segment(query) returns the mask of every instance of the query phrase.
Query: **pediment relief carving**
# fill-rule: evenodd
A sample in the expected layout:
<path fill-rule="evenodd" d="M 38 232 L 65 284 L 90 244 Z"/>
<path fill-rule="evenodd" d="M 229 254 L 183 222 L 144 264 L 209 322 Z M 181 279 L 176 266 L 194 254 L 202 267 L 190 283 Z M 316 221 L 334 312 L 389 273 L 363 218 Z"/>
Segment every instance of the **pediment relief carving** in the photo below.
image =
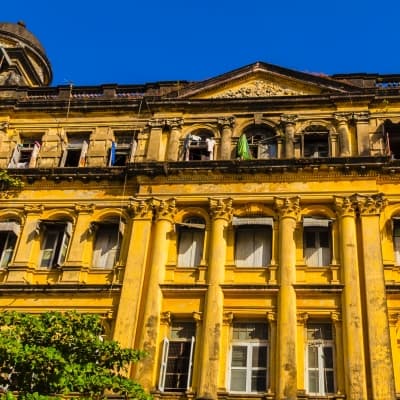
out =
<path fill-rule="evenodd" d="M 302 95 L 307 94 L 302 91 L 297 90 L 274 83 L 261 80 L 255 80 L 242 85 L 241 86 L 232 88 L 215 94 L 210 96 L 210 98 L 232 98 L 255 97 L 283 96 L 291 96 Z"/>

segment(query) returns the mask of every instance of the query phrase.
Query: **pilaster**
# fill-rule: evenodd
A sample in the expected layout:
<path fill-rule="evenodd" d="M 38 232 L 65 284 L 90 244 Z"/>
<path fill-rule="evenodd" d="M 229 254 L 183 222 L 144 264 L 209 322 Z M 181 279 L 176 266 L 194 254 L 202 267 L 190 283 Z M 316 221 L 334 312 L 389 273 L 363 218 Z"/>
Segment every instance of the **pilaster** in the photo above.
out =
<path fill-rule="evenodd" d="M 296 313 L 296 294 L 293 286 L 296 281 L 296 247 L 294 239 L 294 234 L 300 211 L 299 201 L 299 197 L 292 198 L 275 198 L 275 208 L 279 215 L 279 272 L 278 272 L 280 288 L 278 298 L 278 319 L 277 330 L 278 342 L 277 373 L 277 400 L 295 400 L 297 397 L 297 369 L 296 348 L 297 344 Z"/>
<path fill-rule="evenodd" d="M 232 147 L 231 140 L 235 121 L 234 117 L 222 117 L 217 120 L 219 127 L 220 125 L 221 133 L 220 159 L 227 160 L 231 159 Z"/>
<path fill-rule="evenodd" d="M 122 347 L 127 348 L 134 347 L 135 337 L 139 317 L 140 301 L 143 291 L 143 282 L 145 274 L 145 270 L 151 231 L 153 211 L 152 199 L 148 198 L 146 199 L 131 199 L 129 209 L 131 216 L 130 222 L 131 228 L 127 240 L 131 243 L 127 255 L 121 294 L 118 309 L 114 332 L 114 339 L 118 341 Z"/>
<path fill-rule="evenodd" d="M 165 271 L 168 255 L 168 235 L 172 228 L 172 224 L 177 210 L 175 206 L 176 202 L 174 198 L 164 200 L 153 199 L 153 204 L 155 215 L 155 226 L 151 249 L 151 257 L 149 265 L 148 276 L 147 293 L 149 294 L 145 300 L 143 318 L 142 328 L 138 347 L 147 353 L 146 358 L 139 362 L 136 374 L 136 379 L 138 379 L 146 390 L 150 390 L 155 386 L 156 371 L 155 367 L 159 348 L 159 329 L 160 315 L 162 304 L 162 294 L 160 284 L 164 281 Z"/>
<path fill-rule="evenodd" d="M 351 137 L 349 128 L 348 123 L 353 114 L 348 113 L 334 113 L 334 117 L 337 122 L 337 129 L 339 134 L 340 152 L 340 156 L 342 157 L 351 155 Z"/>
<path fill-rule="evenodd" d="M 365 290 L 364 294 L 366 315 L 368 323 L 367 327 L 368 353 L 371 376 L 371 392 L 370 397 L 376 400 L 390 400 L 396 398 L 395 393 L 394 376 L 389 329 L 385 282 L 381 248 L 380 225 L 380 215 L 386 205 L 386 201 L 382 194 L 356 195 L 352 198 L 357 205 L 360 216 L 362 237 L 361 256 L 364 268 L 363 275 Z"/>
<path fill-rule="evenodd" d="M 366 156 L 370 155 L 370 145 L 369 128 L 369 124 L 370 114 L 367 110 L 362 112 L 353 113 L 353 119 L 356 125 L 356 131 L 358 151 L 358 155 L 362 156 Z"/>
<path fill-rule="evenodd" d="M 358 262 L 355 205 L 350 197 L 335 197 L 335 208 L 339 221 L 340 251 L 341 267 L 344 286 L 342 294 L 342 311 L 345 329 L 344 332 L 343 348 L 346 355 L 344 363 L 346 393 L 349 399 L 367 399 L 365 362 L 361 296 L 360 279 L 360 274 Z"/>
<path fill-rule="evenodd" d="M 223 321 L 223 296 L 221 285 L 224 281 L 224 274 L 226 258 L 226 228 L 232 217 L 232 199 L 228 198 L 222 199 L 209 199 L 210 213 L 212 219 L 211 234 L 211 239 L 207 279 L 208 288 L 205 300 L 203 330 L 203 350 L 201 364 L 200 381 L 198 394 L 198 398 L 205 399 L 217 399 L 218 385 L 222 375 L 219 369 L 220 363 L 221 341 L 221 333 Z"/>
<path fill-rule="evenodd" d="M 148 126 L 150 127 L 150 131 L 148 143 L 147 156 L 147 161 L 160 161 L 160 150 L 162 142 L 162 132 L 165 125 L 165 120 L 157 119 L 153 119 L 148 122 Z"/>
<path fill-rule="evenodd" d="M 179 142 L 181 134 L 181 131 L 183 123 L 183 119 L 174 118 L 166 121 L 166 125 L 170 127 L 170 132 L 168 144 L 167 155 L 167 161 L 177 161 L 179 154 Z"/>

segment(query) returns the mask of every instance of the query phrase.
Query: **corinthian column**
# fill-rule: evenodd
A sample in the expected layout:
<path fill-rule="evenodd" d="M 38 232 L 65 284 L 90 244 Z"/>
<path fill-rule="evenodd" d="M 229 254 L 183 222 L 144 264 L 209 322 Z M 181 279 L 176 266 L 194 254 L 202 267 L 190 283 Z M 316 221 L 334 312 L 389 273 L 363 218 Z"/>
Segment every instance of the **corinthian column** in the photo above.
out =
<path fill-rule="evenodd" d="M 339 137 L 340 145 L 340 156 L 351 156 L 351 137 L 348 125 L 349 117 L 350 119 L 350 114 L 346 113 L 336 113 L 334 116 L 337 122 L 338 128 Z"/>
<path fill-rule="evenodd" d="M 162 304 L 162 294 L 160 284 L 164 281 L 165 271 L 165 266 L 167 262 L 168 252 L 168 240 L 167 235 L 171 231 L 174 218 L 176 212 L 175 203 L 175 199 L 167 200 L 154 200 L 155 220 L 155 227 L 154 238 L 152 242 L 151 255 L 148 274 L 147 296 L 144 308 L 143 325 L 140 339 L 139 348 L 145 351 L 147 355 L 143 360 L 139 362 L 136 377 L 142 384 L 146 390 L 151 390 L 155 383 L 156 368 L 155 367 L 157 357 L 160 315 Z M 144 245 L 138 242 L 135 247 Z"/>
<path fill-rule="evenodd" d="M 150 239 L 151 228 L 153 212 L 152 211 L 152 199 L 133 199 L 130 205 L 131 219 L 131 228 L 128 239 L 129 244 L 129 248 L 126 260 L 123 282 L 114 332 L 114 339 L 118 341 L 122 347 L 129 348 L 134 347 L 135 336 L 137 329 L 140 301 L 143 289 L 144 274 Z"/>
<path fill-rule="evenodd" d="M 221 335 L 221 331 L 223 320 L 223 296 L 221 285 L 224 281 L 224 276 L 226 253 L 226 227 L 232 216 L 232 199 L 210 199 L 210 213 L 212 218 L 211 235 L 211 242 L 209 255 L 208 272 L 208 288 L 205 301 L 203 324 L 203 341 L 199 388 L 198 397 L 204 399 L 217 399 L 217 394 L 219 374 Z"/>
<path fill-rule="evenodd" d="M 286 140 L 285 149 L 285 157 L 288 158 L 293 158 L 294 156 L 294 141 L 295 127 L 295 123 L 297 119 L 297 115 L 287 115 L 283 114 L 282 116 L 281 114 L 281 122 L 284 126 L 285 130 L 285 136 Z"/>
<path fill-rule="evenodd" d="M 367 329 L 369 366 L 370 370 L 371 393 L 370 398 L 377 400 L 390 400 L 396 398 L 394 380 L 394 376 L 389 328 L 384 272 L 382 258 L 380 228 L 380 215 L 386 204 L 384 197 L 380 194 L 368 196 L 355 195 L 354 200 L 358 206 L 361 221 L 362 249 L 362 258 L 364 266 L 365 306 L 368 324 Z"/>
<path fill-rule="evenodd" d="M 291 198 L 275 198 L 275 207 L 279 215 L 279 272 L 278 272 L 280 288 L 278 298 L 278 313 L 277 336 L 278 347 L 277 366 L 277 400 L 293 400 L 297 399 L 297 378 L 296 355 L 296 334 L 297 330 L 296 301 L 296 294 L 293 286 L 296 281 L 296 247 L 294 239 L 294 233 L 300 209 L 299 204 L 299 197 Z"/>
<path fill-rule="evenodd" d="M 234 124 L 234 117 L 224 117 L 218 119 L 218 123 L 221 128 L 221 143 L 220 156 L 222 160 L 227 160 L 231 159 L 231 155 L 232 151 L 231 146 L 231 141 Z"/>
<path fill-rule="evenodd" d="M 168 143 L 167 156 L 167 161 L 177 161 L 178 159 L 179 147 L 179 143 L 183 121 L 182 119 L 175 118 L 167 121 L 167 123 L 170 127 L 170 134 Z"/>
<path fill-rule="evenodd" d="M 355 217 L 355 209 L 353 201 L 347 197 L 335 197 L 335 206 L 339 221 L 340 251 L 341 265 L 344 287 L 342 294 L 342 310 L 344 329 L 344 359 L 345 393 L 349 399 L 367 399 L 364 347 L 360 284 L 360 275 L 358 263 L 356 226 Z"/>

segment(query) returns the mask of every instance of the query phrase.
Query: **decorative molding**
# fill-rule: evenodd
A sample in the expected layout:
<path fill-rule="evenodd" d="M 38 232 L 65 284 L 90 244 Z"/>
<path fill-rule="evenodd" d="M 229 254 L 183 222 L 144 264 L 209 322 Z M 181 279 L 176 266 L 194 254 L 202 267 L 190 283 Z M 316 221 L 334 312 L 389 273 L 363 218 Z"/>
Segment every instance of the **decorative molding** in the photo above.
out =
<path fill-rule="evenodd" d="M 76 203 L 75 206 L 75 212 L 78 213 L 85 213 L 92 214 L 94 211 L 96 207 L 95 204 L 82 204 Z"/>
<path fill-rule="evenodd" d="M 278 213 L 281 219 L 283 217 L 288 217 L 293 218 L 297 220 L 299 216 L 300 212 L 300 197 L 296 196 L 297 197 L 287 198 L 281 198 L 275 197 L 274 200 L 274 207 L 275 209 Z"/>
<path fill-rule="evenodd" d="M 368 123 L 370 118 L 370 112 L 368 111 L 363 111 L 361 112 L 357 112 L 353 113 L 353 119 L 357 122 Z"/>
<path fill-rule="evenodd" d="M 334 204 L 335 210 L 338 216 L 341 217 L 354 217 L 355 215 L 356 210 L 356 206 L 352 198 L 348 197 L 344 197 L 334 196 Z"/>
<path fill-rule="evenodd" d="M 229 89 L 223 92 L 210 97 L 211 98 L 239 98 L 258 97 L 281 96 L 289 96 L 304 95 L 304 92 L 287 88 L 281 86 L 271 82 L 267 82 L 263 80 L 255 80 L 257 81 L 250 82 L 238 88 Z"/>
<path fill-rule="evenodd" d="M 171 312 L 169 311 L 164 311 L 166 312 L 161 312 L 160 317 L 160 323 L 164 325 L 171 325 Z"/>
<path fill-rule="evenodd" d="M 353 113 L 345 112 L 339 112 L 333 114 L 334 118 L 339 124 L 343 123 L 347 123 L 353 119 Z"/>
<path fill-rule="evenodd" d="M 231 117 L 219 117 L 217 120 L 218 125 L 222 127 L 220 128 L 233 128 L 235 124 L 235 119 L 232 115 Z"/>
<path fill-rule="evenodd" d="M 172 129 L 170 130 L 176 129 L 174 130 L 179 130 L 182 128 L 184 121 L 182 118 L 171 118 L 173 119 L 169 119 L 165 120 L 165 125 L 169 126 Z"/>
<path fill-rule="evenodd" d="M 226 325 L 231 325 L 233 321 L 234 317 L 234 316 L 233 312 L 224 312 L 223 315 L 223 323 Z"/>
<path fill-rule="evenodd" d="M 210 216 L 211 214 L 212 219 L 224 219 L 229 222 L 231 219 L 233 214 L 233 210 L 232 206 L 233 200 L 230 198 L 223 199 L 221 198 L 219 199 L 209 198 Z"/>
<path fill-rule="evenodd" d="M 171 199 L 163 200 L 153 199 L 153 204 L 155 213 L 155 217 L 157 221 L 163 220 L 167 220 L 172 223 L 177 212 L 176 205 L 176 199 L 174 198 L 169 198 Z"/>
<path fill-rule="evenodd" d="M 294 114 L 282 114 L 280 117 L 280 119 L 281 123 L 285 125 L 290 124 L 295 124 L 298 119 L 298 115 Z"/>
<path fill-rule="evenodd" d="M 300 325 L 306 325 L 307 322 L 309 318 L 309 313 L 305 312 L 298 312 L 297 315 L 297 324 Z"/>
<path fill-rule="evenodd" d="M 132 217 L 135 218 L 146 218 L 151 219 L 153 215 L 153 204 L 152 199 L 136 199 L 132 198 L 128 207 L 129 212 L 130 212 Z"/>
<path fill-rule="evenodd" d="M 27 214 L 39 214 L 43 213 L 44 209 L 44 206 L 42 205 L 25 205 L 24 208 L 24 213 Z"/>
<path fill-rule="evenodd" d="M 152 119 L 148 121 L 148 127 L 149 125 L 152 129 L 155 128 L 159 128 L 159 129 L 163 128 L 166 124 L 166 120 L 164 119 Z"/>
<path fill-rule="evenodd" d="M 364 195 L 356 194 L 353 196 L 353 200 L 357 205 L 360 215 L 379 215 L 387 205 L 387 201 L 382 193 L 371 195 Z"/>

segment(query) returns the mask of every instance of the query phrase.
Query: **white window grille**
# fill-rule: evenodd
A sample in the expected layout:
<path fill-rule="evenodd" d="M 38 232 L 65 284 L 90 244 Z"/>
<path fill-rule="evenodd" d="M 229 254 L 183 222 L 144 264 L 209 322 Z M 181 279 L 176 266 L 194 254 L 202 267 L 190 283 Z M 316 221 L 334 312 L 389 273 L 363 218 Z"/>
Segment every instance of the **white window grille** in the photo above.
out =
<path fill-rule="evenodd" d="M 265 392 L 267 387 L 268 355 L 268 328 L 266 324 L 262 323 L 234 323 L 233 330 L 232 344 L 230 354 L 228 384 L 230 393 L 254 393 Z"/>

